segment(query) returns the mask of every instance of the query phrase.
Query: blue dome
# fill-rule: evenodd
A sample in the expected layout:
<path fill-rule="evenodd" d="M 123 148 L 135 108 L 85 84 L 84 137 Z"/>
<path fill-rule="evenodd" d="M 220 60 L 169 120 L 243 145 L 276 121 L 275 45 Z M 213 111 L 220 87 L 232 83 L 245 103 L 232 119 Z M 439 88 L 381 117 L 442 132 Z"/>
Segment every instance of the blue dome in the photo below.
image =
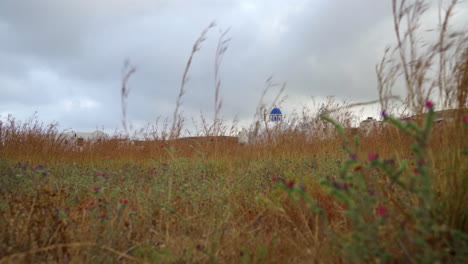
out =
<path fill-rule="evenodd" d="M 270 115 L 281 115 L 282 113 L 279 108 L 273 108 L 270 113 Z"/>

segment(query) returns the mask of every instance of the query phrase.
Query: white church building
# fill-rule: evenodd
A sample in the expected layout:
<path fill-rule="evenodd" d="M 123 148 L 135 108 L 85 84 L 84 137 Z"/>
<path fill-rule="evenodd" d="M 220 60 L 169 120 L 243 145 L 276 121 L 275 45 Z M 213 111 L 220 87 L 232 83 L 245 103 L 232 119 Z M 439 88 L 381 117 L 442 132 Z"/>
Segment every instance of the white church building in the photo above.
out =
<path fill-rule="evenodd" d="M 108 134 L 100 130 L 91 131 L 85 132 L 72 131 L 74 130 L 70 131 L 64 132 L 58 135 L 64 139 L 65 144 L 68 144 L 73 147 L 77 150 L 82 151 L 84 146 L 86 142 L 97 142 L 98 140 L 109 139 L 109 138 Z"/>
<path fill-rule="evenodd" d="M 275 107 L 270 112 L 267 119 L 264 120 L 264 122 L 257 121 L 250 129 L 243 128 L 238 134 L 238 140 L 240 144 L 245 144 L 258 142 L 262 140 L 274 140 L 275 136 L 286 129 L 288 127 L 284 121 L 284 116 L 279 108 Z"/>

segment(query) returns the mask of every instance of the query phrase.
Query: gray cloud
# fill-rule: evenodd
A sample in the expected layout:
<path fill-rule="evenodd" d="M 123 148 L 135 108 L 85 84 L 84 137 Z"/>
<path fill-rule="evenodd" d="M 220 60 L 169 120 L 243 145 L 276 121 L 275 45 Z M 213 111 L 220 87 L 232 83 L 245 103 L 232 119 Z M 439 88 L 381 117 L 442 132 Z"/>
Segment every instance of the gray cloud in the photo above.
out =
<path fill-rule="evenodd" d="M 216 21 L 219 26 L 209 32 L 201 50 L 195 54 L 183 102 L 183 111 L 188 119 L 199 116 L 200 111 L 209 118 L 213 117 L 214 57 L 220 30 L 230 29 L 228 36 L 232 39 L 221 68 L 223 107 L 221 115 L 230 120 L 237 114 L 241 120 L 253 117 L 266 78 L 273 74 L 278 82 L 288 81 L 286 93 L 290 96 L 284 105 L 285 109 L 292 109 L 309 102 L 309 96 L 335 95 L 340 98 L 363 100 L 375 99 L 377 95 L 374 67 L 387 45 L 393 43 L 390 1 L 363 0 L 359 1 L 314 1 L 310 0 L 272 1 L 155 1 L 135 0 L 130 3 L 126 0 L 72 1 L 51 0 L 33 1 L 3 0 L 0 4 L 0 113 L 4 118 L 9 112 L 18 117 L 27 116 L 38 110 L 41 121 L 57 121 L 65 128 L 71 127 L 77 130 L 90 129 L 103 126 L 109 129 L 120 128 L 120 80 L 124 59 L 129 58 L 137 70 L 128 83 L 131 90 L 128 100 L 128 118 L 136 125 L 154 121 L 156 117 L 171 117 L 184 68 L 195 40 L 211 21 Z M 266 99 L 270 103 L 277 90 L 273 90 Z M 466 14 L 466 4 L 461 11 Z"/>

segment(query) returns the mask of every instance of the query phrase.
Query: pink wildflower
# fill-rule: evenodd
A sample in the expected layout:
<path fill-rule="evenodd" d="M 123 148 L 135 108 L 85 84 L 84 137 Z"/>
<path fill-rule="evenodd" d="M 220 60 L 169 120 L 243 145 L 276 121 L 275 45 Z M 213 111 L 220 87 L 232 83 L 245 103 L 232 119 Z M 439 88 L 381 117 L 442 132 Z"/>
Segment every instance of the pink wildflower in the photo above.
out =
<path fill-rule="evenodd" d="M 461 119 L 462 123 L 468 123 L 468 116 L 462 116 Z"/>
<path fill-rule="evenodd" d="M 401 221 L 400 223 L 400 227 L 403 228 L 405 228 L 407 225 L 407 221 Z"/>
<path fill-rule="evenodd" d="M 377 208 L 377 214 L 382 217 L 386 217 L 387 215 L 387 209 L 383 206 L 381 206 Z"/>
<path fill-rule="evenodd" d="M 425 102 L 425 107 L 431 109 L 435 106 L 434 105 L 432 101 L 429 100 Z"/>
<path fill-rule="evenodd" d="M 368 153 L 368 160 L 370 161 L 374 161 L 378 159 L 378 154 L 374 153 Z"/>

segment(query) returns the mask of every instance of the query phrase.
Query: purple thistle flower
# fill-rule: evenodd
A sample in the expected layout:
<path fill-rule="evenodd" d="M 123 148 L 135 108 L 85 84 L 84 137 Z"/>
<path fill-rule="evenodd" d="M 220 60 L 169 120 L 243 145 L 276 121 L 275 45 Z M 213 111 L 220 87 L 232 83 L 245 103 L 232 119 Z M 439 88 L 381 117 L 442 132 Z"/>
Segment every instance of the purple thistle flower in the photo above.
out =
<path fill-rule="evenodd" d="M 425 165 L 426 163 L 424 159 L 420 159 L 419 161 L 418 159 L 417 165 L 421 167 Z"/>
<path fill-rule="evenodd" d="M 385 120 L 388 116 L 386 112 L 386 110 L 382 110 L 381 115 Z"/>
<path fill-rule="evenodd" d="M 341 189 L 341 188 L 340 184 L 335 181 L 334 180 L 332 184 L 333 186 L 333 187 L 337 189 Z"/>

